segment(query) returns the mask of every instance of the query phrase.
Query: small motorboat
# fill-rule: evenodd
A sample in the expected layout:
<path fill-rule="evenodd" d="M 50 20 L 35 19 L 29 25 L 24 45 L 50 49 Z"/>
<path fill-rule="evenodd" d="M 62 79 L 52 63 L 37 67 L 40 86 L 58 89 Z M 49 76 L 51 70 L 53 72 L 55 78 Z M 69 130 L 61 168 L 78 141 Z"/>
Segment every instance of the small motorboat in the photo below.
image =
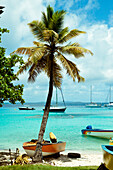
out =
<path fill-rule="evenodd" d="M 103 156 L 103 160 L 105 167 L 109 169 L 109 170 L 113 170 L 113 146 L 111 145 L 102 145 L 101 148 L 102 146 Z"/>
<path fill-rule="evenodd" d="M 83 135 L 88 136 L 92 136 L 96 137 L 109 139 L 113 137 L 113 130 L 109 130 L 97 129 L 93 129 L 91 125 L 89 125 L 85 128 L 87 129 L 82 129 L 81 131 Z"/>
<path fill-rule="evenodd" d="M 51 142 L 49 141 L 43 141 L 42 146 L 42 154 L 43 156 L 47 156 L 56 154 L 65 150 L 66 142 L 62 142 L 62 141 L 57 142 L 56 136 L 51 132 L 50 133 L 50 138 Z M 26 153 L 31 157 L 33 157 L 35 153 L 36 147 L 38 140 L 32 139 L 31 141 L 23 143 L 23 147 Z"/>
<path fill-rule="evenodd" d="M 19 107 L 19 110 L 35 110 L 35 108 L 25 107 Z"/>

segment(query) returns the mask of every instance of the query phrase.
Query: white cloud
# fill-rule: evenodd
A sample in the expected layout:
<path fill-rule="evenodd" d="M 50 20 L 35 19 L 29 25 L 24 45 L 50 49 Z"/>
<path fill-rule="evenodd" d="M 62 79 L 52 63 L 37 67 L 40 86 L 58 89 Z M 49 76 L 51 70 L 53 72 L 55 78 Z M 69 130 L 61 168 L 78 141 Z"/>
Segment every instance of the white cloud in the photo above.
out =
<path fill-rule="evenodd" d="M 81 72 L 81 76 L 85 77 L 86 81 L 84 84 L 82 83 L 77 84 L 72 82 L 72 79 L 67 76 L 64 76 L 63 84 L 64 94 L 67 100 L 75 99 L 73 101 L 88 101 L 88 97 L 83 98 L 87 95 L 90 84 L 94 84 L 95 88 L 99 88 L 100 90 L 106 86 L 104 85 L 112 83 L 113 71 L 113 27 L 109 27 L 107 24 L 103 24 L 103 22 L 98 22 L 92 23 L 88 22 L 88 17 L 89 17 L 87 12 L 98 7 L 99 8 L 98 2 L 93 0 L 89 0 L 87 4 L 82 9 L 78 9 L 77 12 L 75 11 L 67 13 L 65 17 L 65 26 L 69 26 L 70 30 L 76 28 L 80 30 L 86 31 L 88 33 L 79 36 L 75 39 L 73 41 L 80 43 L 84 47 L 91 50 L 94 54 L 94 56 L 86 55 L 86 58 L 75 59 L 71 56 L 70 58 L 76 63 Z M 46 5 L 50 3 L 55 6 L 56 1 L 50 0 L 37 0 L 39 1 L 31 0 L 25 0 L 21 1 L 17 0 L 16 1 L 12 0 L 8 1 L 9 0 L 1 0 L 1 4 L 5 6 L 5 11 L 2 15 L 1 20 L 2 27 L 6 27 L 10 29 L 10 33 L 6 35 L 2 38 L 3 40 L 3 44 L 7 49 L 8 54 L 13 51 L 17 48 L 21 46 L 32 46 L 32 41 L 33 43 L 34 38 L 29 28 L 28 23 L 34 20 L 41 20 L 41 11 L 46 11 Z M 36 101 L 44 100 L 47 94 L 48 86 L 48 80 L 46 76 L 42 74 L 38 76 L 36 82 L 32 84 L 28 84 L 27 81 L 28 75 L 26 73 L 19 76 L 21 84 L 22 82 L 25 86 L 24 92 L 24 96 L 27 100 L 32 101 Z M 111 26 L 112 26 L 113 11 L 111 11 L 109 18 L 109 22 Z M 70 9 L 74 1 L 71 1 L 70 6 L 65 7 Z M 59 6 L 65 3 L 60 1 Z M 29 98 L 29 95 L 33 95 L 33 98 Z M 100 100 L 104 100 L 101 97 Z"/>
<path fill-rule="evenodd" d="M 99 6 L 99 5 L 97 0 L 88 0 L 88 2 L 84 8 L 86 10 L 92 10 L 94 8 L 98 8 Z"/>

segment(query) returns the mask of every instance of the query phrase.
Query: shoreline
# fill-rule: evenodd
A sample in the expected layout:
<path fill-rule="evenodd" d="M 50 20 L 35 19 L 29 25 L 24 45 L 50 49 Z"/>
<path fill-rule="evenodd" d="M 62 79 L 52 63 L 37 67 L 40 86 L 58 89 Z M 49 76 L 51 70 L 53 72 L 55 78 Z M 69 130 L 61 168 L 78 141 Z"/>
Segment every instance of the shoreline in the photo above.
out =
<path fill-rule="evenodd" d="M 51 156 L 52 157 L 44 157 L 43 160 L 43 164 L 49 164 L 53 166 L 64 167 L 71 167 L 86 166 L 98 166 L 98 168 L 101 164 L 102 162 L 103 164 L 103 156 L 102 152 L 97 152 L 99 151 L 95 152 L 97 151 L 91 152 L 91 151 L 89 152 L 85 151 L 87 152 L 78 151 L 80 152 L 72 150 L 70 151 L 64 151 L 60 153 L 60 157 L 56 158 Z M 68 153 L 78 153 L 82 156 L 79 158 L 70 158 L 68 157 Z M 8 152 L 8 150 L 0 150 L 0 152 Z M 26 153 L 22 151 L 22 152 L 20 151 L 20 155 L 24 154 Z M 30 161 L 31 163 L 31 158 Z"/>

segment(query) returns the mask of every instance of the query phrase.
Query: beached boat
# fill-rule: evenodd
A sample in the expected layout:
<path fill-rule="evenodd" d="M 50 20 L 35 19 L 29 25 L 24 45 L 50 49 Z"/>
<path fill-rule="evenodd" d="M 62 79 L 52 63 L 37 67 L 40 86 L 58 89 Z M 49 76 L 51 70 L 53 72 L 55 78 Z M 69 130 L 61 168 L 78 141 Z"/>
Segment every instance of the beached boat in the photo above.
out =
<path fill-rule="evenodd" d="M 50 106 L 49 112 L 64 112 L 66 109 L 66 107 L 63 95 L 62 90 L 63 89 L 60 89 L 63 101 L 64 105 L 65 106 L 58 106 L 58 100 L 57 87 L 56 89 L 56 102 L 55 106 Z M 44 109 L 43 110 L 44 112 Z"/>
<path fill-rule="evenodd" d="M 111 145 L 102 145 L 101 148 L 102 146 L 103 156 L 103 160 L 105 167 L 109 169 L 109 170 L 113 170 L 113 146 Z"/>
<path fill-rule="evenodd" d="M 99 104 L 92 102 L 92 85 L 90 88 L 90 103 L 85 105 L 87 108 L 100 108 L 101 106 L 101 104 Z"/>
<path fill-rule="evenodd" d="M 19 110 L 35 110 L 35 108 L 25 107 L 19 107 Z"/>
<path fill-rule="evenodd" d="M 91 125 L 90 125 L 85 128 L 87 129 L 82 129 L 81 131 L 83 135 L 88 136 L 92 136 L 96 137 L 109 139 L 113 137 L 113 130 L 109 130 L 97 129 L 93 129 Z"/>
<path fill-rule="evenodd" d="M 50 141 L 46 141 L 42 143 L 42 154 L 43 156 L 47 156 L 56 154 L 65 150 L 66 142 L 60 142 L 54 143 L 50 143 Z M 33 157 L 35 153 L 36 148 L 37 140 L 32 140 L 28 142 L 25 142 L 23 145 L 23 147 L 24 149 L 27 154 L 31 157 Z"/>

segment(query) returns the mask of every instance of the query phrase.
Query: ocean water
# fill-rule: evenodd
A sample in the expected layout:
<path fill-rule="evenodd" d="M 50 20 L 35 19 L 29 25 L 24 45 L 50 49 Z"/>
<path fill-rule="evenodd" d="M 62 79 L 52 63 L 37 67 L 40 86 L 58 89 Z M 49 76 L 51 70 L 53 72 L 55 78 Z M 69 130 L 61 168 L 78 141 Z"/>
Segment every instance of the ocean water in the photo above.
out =
<path fill-rule="evenodd" d="M 103 108 L 86 108 L 83 106 L 67 106 L 67 110 L 63 113 L 50 113 L 44 137 L 44 139 L 49 140 L 49 132 L 53 132 L 56 136 L 58 141 L 66 141 L 66 151 L 70 151 L 71 150 L 79 152 L 87 152 L 91 153 L 96 152 L 100 152 L 102 151 L 101 146 L 103 144 L 108 144 L 110 140 L 91 137 L 84 137 L 81 132 L 81 128 L 82 129 L 86 128 L 87 125 L 92 125 L 93 128 L 109 129 L 113 129 L 113 110 L 107 108 L 101 107 Z M 31 107 L 35 107 L 36 110 L 20 110 L 18 109 L 19 105 L 12 105 L 8 104 L 1 108 L 0 109 L 0 150 L 6 150 L 10 148 L 14 151 L 17 147 L 18 148 L 22 151 L 23 151 L 22 145 L 23 143 L 32 139 L 37 139 L 39 131 L 43 113 L 43 106 L 35 104 L 35 105 L 30 104 L 29 106 Z"/>

